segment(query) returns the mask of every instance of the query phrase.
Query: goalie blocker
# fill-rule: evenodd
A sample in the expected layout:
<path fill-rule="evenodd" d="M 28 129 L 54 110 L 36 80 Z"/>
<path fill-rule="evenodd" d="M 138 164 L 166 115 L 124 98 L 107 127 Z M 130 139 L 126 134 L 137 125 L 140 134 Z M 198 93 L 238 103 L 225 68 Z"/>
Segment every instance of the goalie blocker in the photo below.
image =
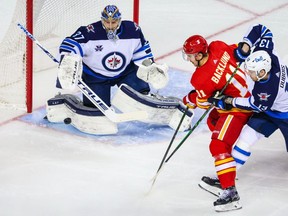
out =
<path fill-rule="evenodd" d="M 132 88 L 126 84 L 122 84 L 118 89 L 114 96 L 112 100 L 112 105 L 118 109 L 123 112 L 141 111 L 145 111 L 148 113 L 148 117 L 141 122 L 163 125 L 167 125 L 176 130 L 177 127 L 185 111 L 186 107 L 181 104 L 181 99 L 173 97 L 165 97 L 158 95 L 144 95 L 136 91 Z M 189 109 L 178 131 L 184 131 L 190 129 L 191 124 L 193 116 L 193 110 Z"/>

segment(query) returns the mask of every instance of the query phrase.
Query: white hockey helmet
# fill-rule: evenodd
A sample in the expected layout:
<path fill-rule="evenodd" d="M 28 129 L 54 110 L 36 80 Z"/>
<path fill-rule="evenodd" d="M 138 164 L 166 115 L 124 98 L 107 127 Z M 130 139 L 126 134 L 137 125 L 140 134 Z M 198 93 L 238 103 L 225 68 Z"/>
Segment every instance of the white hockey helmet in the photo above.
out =
<path fill-rule="evenodd" d="M 270 55 L 265 51 L 264 50 L 261 50 L 254 52 L 248 56 L 246 60 L 245 61 L 245 66 L 244 66 L 246 71 L 255 71 L 257 76 L 258 80 L 260 80 L 269 72 L 270 72 L 272 66 L 271 65 L 272 63 Z M 261 70 L 265 70 L 265 75 L 261 77 L 259 77 L 259 74 Z"/>

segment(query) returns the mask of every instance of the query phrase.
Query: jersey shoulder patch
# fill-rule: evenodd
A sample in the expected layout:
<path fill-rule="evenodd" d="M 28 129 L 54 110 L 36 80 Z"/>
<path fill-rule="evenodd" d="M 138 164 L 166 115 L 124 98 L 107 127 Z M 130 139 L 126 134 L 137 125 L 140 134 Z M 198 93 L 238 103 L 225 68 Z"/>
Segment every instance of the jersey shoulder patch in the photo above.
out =
<path fill-rule="evenodd" d="M 121 24 L 121 32 L 119 36 L 124 39 L 136 38 L 140 38 L 142 34 L 141 28 L 134 22 L 126 20 L 123 20 Z"/>

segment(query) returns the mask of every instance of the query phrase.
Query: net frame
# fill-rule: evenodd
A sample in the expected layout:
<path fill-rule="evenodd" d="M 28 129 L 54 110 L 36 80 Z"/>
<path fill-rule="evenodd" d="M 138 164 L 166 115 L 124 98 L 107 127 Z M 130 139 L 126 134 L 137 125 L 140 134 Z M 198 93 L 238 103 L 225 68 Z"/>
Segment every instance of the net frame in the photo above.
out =
<path fill-rule="evenodd" d="M 17 34 L 21 35 L 22 39 L 9 41 L 7 40 L 5 44 L 0 43 L 0 46 L 8 47 L 12 42 L 14 48 L 11 47 L 11 50 L 18 48 L 20 44 L 25 44 L 23 51 L 18 50 L 17 64 L 23 64 L 23 66 L 19 66 L 18 70 L 20 75 L 17 79 L 20 87 L 14 87 L 11 83 L 2 85 L 0 82 L 0 90 L 3 86 L 9 90 L 0 93 L 3 94 L 11 94 L 14 88 L 20 89 L 25 88 L 25 95 L 20 97 L 25 97 L 25 99 L 19 103 L 14 101 L 9 104 L 11 102 L 4 101 L 0 96 L 0 108 L 5 107 L 7 108 L 12 107 L 16 109 L 25 109 L 27 113 L 31 113 L 33 110 L 33 73 L 44 70 L 50 66 L 54 68 L 56 66 L 47 58 L 49 65 L 43 64 L 43 68 L 38 68 L 39 66 L 34 62 L 39 62 L 39 57 L 41 54 L 40 61 L 43 61 L 43 55 L 39 49 L 34 45 L 32 40 L 25 36 L 19 29 L 14 31 L 17 27 L 17 15 L 24 26 L 25 25 L 27 30 L 37 38 L 50 51 L 50 45 L 55 35 L 60 31 L 57 28 L 57 21 L 59 14 L 63 16 L 63 20 L 68 19 L 72 19 L 70 22 L 76 25 L 70 28 L 66 35 L 61 35 L 62 39 L 71 34 L 80 26 L 89 24 L 100 19 L 100 15 L 99 11 L 102 11 L 105 5 L 114 4 L 118 6 L 123 15 L 129 14 L 126 19 L 132 20 L 138 24 L 139 22 L 139 14 L 140 0 L 129 0 L 124 1 L 116 0 L 105 0 L 99 1 L 99 6 L 97 5 L 98 12 L 94 12 L 99 16 L 88 19 L 81 24 L 74 21 L 75 16 L 68 16 L 73 14 L 73 10 L 82 6 L 84 2 L 77 0 L 57 0 L 18 0 L 16 4 L 14 15 L 9 28 L 4 38 L 12 32 L 18 31 Z M 49 4 L 59 4 L 65 2 L 66 8 L 55 6 L 50 9 Z M 56 33 L 45 32 L 45 28 L 54 30 Z M 129 2 L 129 7 L 125 8 L 123 2 Z M 86 0 L 85 3 L 90 2 L 98 2 L 94 0 Z M 4 72 L 4 76 L 9 76 L 9 68 L 8 72 Z M 24 80 L 24 84 L 20 84 L 19 79 Z M 5 61 L 9 61 L 16 57 L 12 57 Z M 11 55 L 15 55 L 12 50 Z M 47 15 L 45 14 L 45 10 L 47 10 Z M 51 23 L 51 26 L 45 26 Z M 85 11 L 85 7 L 83 7 L 83 11 Z M 22 15 L 18 15 L 20 11 Z M 46 16 L 46 20 L 42 18 Z M 59 43 L 59 38 L 56 44 Z M 55 45 L 55 50 L 58 49 Z M 25 15 L 22 14 L 24 10 Z M 23 19 L 24 15 L 25 22 Z M 0 73 L 2 73 L 1 68 Z M 14 97 L 12 93 L 11 96 Z"/>

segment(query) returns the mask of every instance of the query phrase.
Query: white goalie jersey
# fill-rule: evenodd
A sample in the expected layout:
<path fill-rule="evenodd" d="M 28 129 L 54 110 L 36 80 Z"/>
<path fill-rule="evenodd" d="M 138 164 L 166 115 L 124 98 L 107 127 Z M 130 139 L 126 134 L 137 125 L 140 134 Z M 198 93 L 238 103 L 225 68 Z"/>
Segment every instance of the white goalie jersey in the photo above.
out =
<path fill-rule="evenodd" d="M 120 28 L 117 35 L 118 39 L 116 40 L 108 40 L 106 31 L 102 26 L 101 20 L 97 22 L 86 26 L 81 27 L 70 37 L 65 38 L 60 47 L 60 55 L 68 53 L 76 54 L 81 56 L 83 61 L 83 72 L 96 77 L 117 77 L 133 62 L 140 65 L 144 59 L 153 58 L 149 42 L 145 40 L 144 36 L 139 26 L 131 21 L 122 21 Z"/>

